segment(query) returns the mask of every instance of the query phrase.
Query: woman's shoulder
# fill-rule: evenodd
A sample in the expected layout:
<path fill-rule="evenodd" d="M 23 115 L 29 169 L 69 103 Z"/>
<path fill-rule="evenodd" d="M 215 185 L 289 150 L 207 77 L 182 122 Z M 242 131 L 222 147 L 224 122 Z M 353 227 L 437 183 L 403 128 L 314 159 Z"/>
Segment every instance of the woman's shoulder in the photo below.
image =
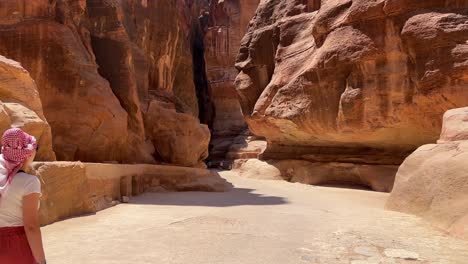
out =
<path fill-rule="evenodd" d="M 11 184 L 16 186 L 16 189 L 21 190 L 22 196 L 27 195 L 33 193 L 41 193 L 41 182 L 39 178 L 33 175 L 22 172 L 21 172 L 17 174 L 13 180 L 13 184 Z"/>
<path fill-rule="evenodd" d="M 17 179 L 21 182 L 26 184 L 29 183 L 39 183 L 40 185 L 40 181 L 38 177 L 34 175 L 29 174 L 24 172 L 19 172 L 14 178 L 14 180 Z"/>

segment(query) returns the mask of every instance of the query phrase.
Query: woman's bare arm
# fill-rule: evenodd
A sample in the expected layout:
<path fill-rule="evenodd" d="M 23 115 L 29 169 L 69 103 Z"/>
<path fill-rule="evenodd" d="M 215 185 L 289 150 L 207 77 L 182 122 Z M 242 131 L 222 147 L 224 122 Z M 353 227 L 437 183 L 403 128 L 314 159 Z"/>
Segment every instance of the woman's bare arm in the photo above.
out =
<path fill-rule="evenodd" d="M 23 197 L 23 217 L 25 230 L 30 247 L 32 251 L 33 255 L 38 263 L 45 263 L 45 255 L 43 247 L 42 238 L 40 227 L 38 210 L 40 194 L 38 193 L 33 193 Z"/>

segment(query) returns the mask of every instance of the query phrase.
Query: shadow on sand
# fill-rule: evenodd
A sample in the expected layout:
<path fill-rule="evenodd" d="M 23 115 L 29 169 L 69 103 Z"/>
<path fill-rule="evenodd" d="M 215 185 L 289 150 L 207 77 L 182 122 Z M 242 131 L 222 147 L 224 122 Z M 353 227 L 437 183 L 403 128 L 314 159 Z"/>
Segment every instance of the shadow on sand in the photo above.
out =
<path fill-rule="evenodd" d="M 140 204 L 163 205 L 186 206 L 197 206 L 220 207 L 225 207 L 249 205 L 259 206 L 270 205 L 279 205 L 288 203 L 286 199 L 282 197 L 270 196 L 266 196 L 254 193 L 255 189 L 233 188 L 227 192 L 179 192 L 157 193 L 145 193 L 139 196 L 132 197 L 129 204 L 135 204 L 142 205 Z"/>

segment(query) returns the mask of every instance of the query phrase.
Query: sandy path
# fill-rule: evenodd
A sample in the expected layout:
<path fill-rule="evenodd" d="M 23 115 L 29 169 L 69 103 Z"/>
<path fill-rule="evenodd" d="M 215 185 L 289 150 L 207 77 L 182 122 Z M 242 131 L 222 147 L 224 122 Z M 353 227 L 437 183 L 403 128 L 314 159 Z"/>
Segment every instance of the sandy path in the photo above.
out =
<path fill-rule="evenodd" d="M 131 204 L 122 204 L 90 216 L 71 219 L 50 225 L 43 228 L 47 256 L 51 264 L 86 263 L 110 264 L 115 263 L 176 263 L 205 264 L 218 263 L 241 264 L 317 264 L 328 263 L 332 264 L 349 263 L 355 264 L 374 263 L 468 263 L 468 242 L 454 239 L 434 230 L 417 218 L 393 212 L 384 211 L 383 207 L 387 194 L 363 191 L 318 187 L 275 181 L 261 181 L 240 178 L 230 172 L 223 172 L 222 176 L 234 184 L 235 189 L 226 193 L 149 193 L 132 199 Z"/>

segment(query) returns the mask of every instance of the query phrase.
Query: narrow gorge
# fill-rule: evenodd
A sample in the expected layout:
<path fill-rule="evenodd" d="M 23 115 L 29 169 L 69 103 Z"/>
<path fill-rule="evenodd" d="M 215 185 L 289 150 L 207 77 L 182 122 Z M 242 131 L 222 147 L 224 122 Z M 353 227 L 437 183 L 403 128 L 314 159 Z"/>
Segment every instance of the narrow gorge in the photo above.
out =
<path fill-rule="evenodd" d="M 455 237 L 468 239 L 468 109 L 468 1 L 463 0 L 78 0 L 0 0 L 0 132 L 12 127 L 19 127 L 37 137 L 40 147 L 35 171 L 48 180 L 46 200 L 40 216 L 44 225 L 70 217 L 99 211 L 147 191 L 229 191 L 232 186 L 221 175 L 236 173 L 242 186 L 248 178 L 274 182 L 301 183 L 305 185 L 364 189 L 385 200 L 386 209 L 417 215 L 432 225 Z M 69 178 L 60 179 L 55 175 L 61 172 Z M 57 189 L 64 190 L 56 195 L 52 194 Z"/>

